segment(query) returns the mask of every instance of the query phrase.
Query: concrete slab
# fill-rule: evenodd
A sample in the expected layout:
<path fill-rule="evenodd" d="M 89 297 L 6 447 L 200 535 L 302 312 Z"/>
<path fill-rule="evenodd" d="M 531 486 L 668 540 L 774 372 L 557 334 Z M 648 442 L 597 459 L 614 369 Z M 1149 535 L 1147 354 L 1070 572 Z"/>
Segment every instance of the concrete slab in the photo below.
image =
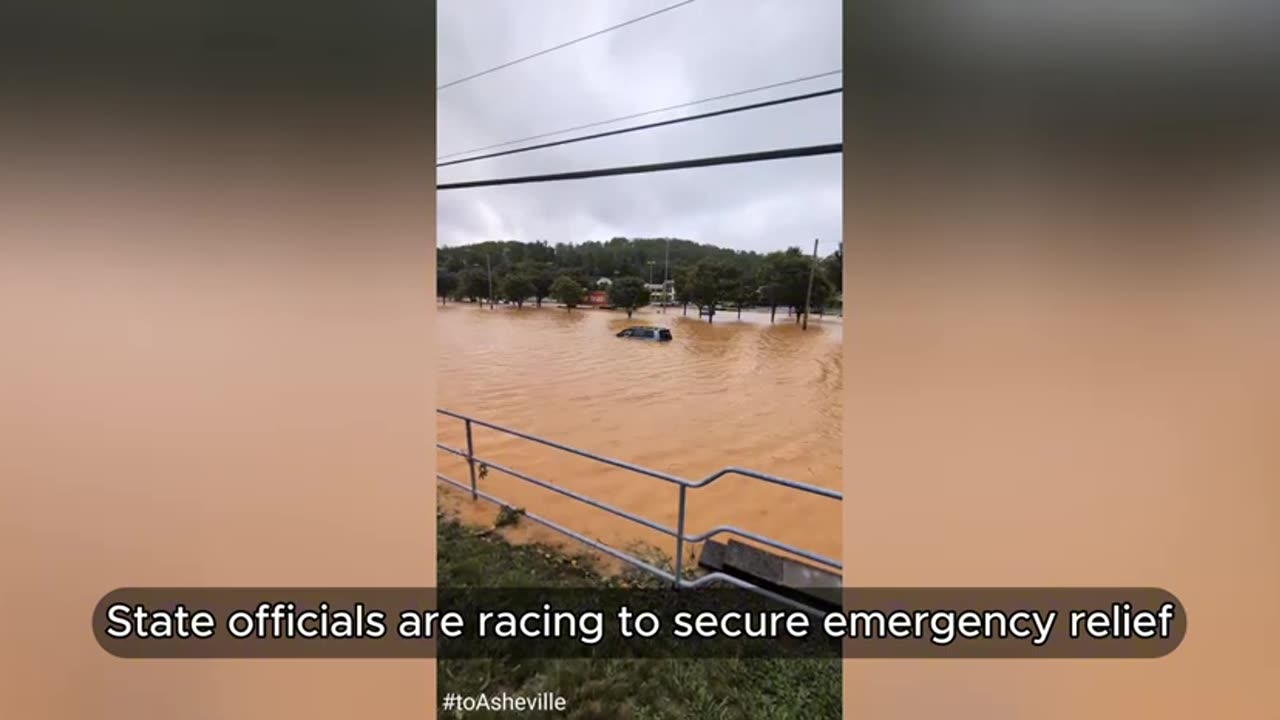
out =
<path fill-rule="evenodd" d="M 703 568 L 714 571 L 723 571 L 724 565 L 725 545 L 719 541 L 713 540 L 709 540 L 704 542 L 701 548 L 698 564 Z"/>
<path fill-rule="evenodd" d="M 727 544 L 724 561 L 726 566 L 773 584 L 783 584 L 784 564 L 783 558 L 760 548 L 742 543 L 731 539 Z"/>
<path fill-rule="evenodd" d="M 809 564 L 783 557 L 768 550 L 730 539 L 727 543 L 708 541 L 703 544 L 698 564 L 705 569 L 725 573 L 809 603 L 837 608 L 842 604 L 841 590 L 842 580 L 841 575 Z"/>

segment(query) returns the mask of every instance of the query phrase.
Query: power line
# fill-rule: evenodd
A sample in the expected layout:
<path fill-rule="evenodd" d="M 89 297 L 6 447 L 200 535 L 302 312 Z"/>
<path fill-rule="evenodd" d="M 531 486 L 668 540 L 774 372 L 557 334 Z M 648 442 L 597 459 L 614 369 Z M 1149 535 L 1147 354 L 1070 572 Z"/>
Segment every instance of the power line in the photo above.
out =
<path fill-rule="evenodd" d="M 801 77 L 693 101 L 645 111 L 559 130 L 526 137 L 439 156 L 437 160 L 498 148 L 599 126 L 706 103 L 786 86 L 843 73 L 841 68 L 830 71 Z"/>
<path fill-rule="evenodd" d="M 608 131 L 520 148 L 486 154 L 437 164 L 437 168 L 461 164 L 585 141 L 703 119 L 784 104 L 831 95 L 842 92 L 842 87 L 793 96 L 689 116 Z"/>
<path fill-rule="evenodd" d="M 717 156 L 659 163 L 617 167 L 549 174 L 438 184 L 437 191 L 446 190 L 505 185 L 560 181 L 646 173 L 692 168 L 766 161 L 838 153 L 842 152 L 842 143 L 831 144 L 766 151 L 724 156 Z"/>
<path fill-rule="evenodd" d="M 641 21 L 694 2 L 696 0 L 683 0 L 683 1 L 621 23 L 528 55 L 447 83 L 437 87 L 437 91 L 442 90 L 511 66 L 575 44 L 600 35 Z"/>

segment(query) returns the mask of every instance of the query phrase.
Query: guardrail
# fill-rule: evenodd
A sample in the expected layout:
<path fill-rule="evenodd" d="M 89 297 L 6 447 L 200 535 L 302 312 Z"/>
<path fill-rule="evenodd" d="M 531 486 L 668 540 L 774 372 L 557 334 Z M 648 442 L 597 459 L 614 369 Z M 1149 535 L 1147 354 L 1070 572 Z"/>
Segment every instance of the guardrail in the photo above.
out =
<path fill-rule="evenodd" d="M 473 499 L 483 499 L 501 506 L 510 506 L 507 501 L 480 490 L 477 485 L 477 464 L 481 465 L 628 520 L 672 538 L 675 542 L 674 573 L 655 567 L 639 558 L 595 540 L 551 520 L 525 510 L 524 517 L 570 537 L 608 555 L 671 583 L 677 588 L 695 588 L 718 582 L 729 583 L 807 610 L 813 610 L 802 604 L 741 579 L 721 572 L 714 572 L 691 580 L 683 577 L 684 544 L 703 542 L 719 535 L 735 535 L 783 552 L 804 558 L 832 570 L 842 571 L 843 565 L 840 561 L 730 525 L 721 525 L 693 535 L 686 533 L 686 508 L 688 491 L 707 486 L 729 475 L 736 475 L 842 502 L 842 493 L 822 487 L 798 482 L 735 466 L 723 468 L 697 481 L 693 481 L 579 449 L 550 440 L 444 409 L 437 409 L 438 414 L 462 421 L 465 427 L 466 449 L 456 448 L 437 442 L 437 449 L 467 460 L 469 468 L 469 486 L 438 472 L 436 480 L 470 493 Z M 478 426 L 678 486 L 677 526 L 672 528 L 476 455 L 472 426 Z"/>

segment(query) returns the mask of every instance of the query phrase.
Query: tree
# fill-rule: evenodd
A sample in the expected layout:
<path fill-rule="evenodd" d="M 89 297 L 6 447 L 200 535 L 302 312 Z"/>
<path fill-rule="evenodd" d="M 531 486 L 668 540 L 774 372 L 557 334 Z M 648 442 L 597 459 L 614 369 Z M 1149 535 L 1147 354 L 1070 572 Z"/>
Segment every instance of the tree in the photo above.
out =
<path fill-rule="evenodd" d="M 714 258 L 736 267 L 745 275 L 754 275 L 764 259 L 759 253 L 737 251 L 675 238 L 633 238 L 617 237 L 602 241 L 549 244 L 545 241 L 519 242 L 508 240 L 489 240 L 458 246 L 438 248 L 437 265 L 457 274 L 467 267 L 487 269 L 486 260 L 491 262 L 496 290 L 500 278 L 514 269 L 522 269 L 540 287 L 537 296 L 549 297 L 550 284 L 561 275 L 568 275 L 584 287 L 591 287 L 599 277 L 647 276 L 653 263 L 655 281 L 659 273 L 668 278 L 665 269 L 691 268 L 701 259 Z M 533 269 L 538 266 L 544 267 L 547 277 L 543 281 Z M 677 280 L 677 290 L 683 285 Z"/>
<path fill-rule="evenodd" d="M 535 292 L 535 287 L 532 280 L 520 272 L 511 272 L 503 279 L 501 287 L 502 297 L 516 304 L 518 309 L 522 309 L 523 302 Z"/>
<path fill-rule="evenodd" d="M 532 282 L 534 289 L 531 294 L 535 299 L 536 304 L 539 308 L 543 299 L 549 296 L 551 287 L 557 276 L 554 271 L 554 267 L 551 263 L 532 261 L 526 261 L 517 266 L 517 270 Z"/>
<path fill-rule="evenodd" d="M 784 273 L 782 281 L 783 294 L 788 305 L 792 308 L 797 324 L 801 323 L 806 313 L 815 308 L 822 309 L 833 294 L 833 287 L 820 267 L 815 265 L 813 259 L 801 255 L 797 249 L 793 255 L 790 250 L 784 259 Z M 810 277 L 812 273 L 812 287 L 810 291 Z"/>
<path fill-rule="evenodd" d="M 735 287 L 742 279 L 737 268 L 721 260 L 710 258 L 706 258 L 696 264 L 690 276 L 689 291 L 693 302 L 707 311 L 708 323 L 713 322 L 716 306 L 720 302 L 733 297 Z"/>
<path fill-rule="evenodd" d="M 753 276 L 744 275 L 735 269 L 735 276 L 732 280 L 732 285 L 729 289 L 730 297 L 735 305 L 738 319 L 741 319 L 741 313 L 744 305 L 754 305 L 757 289 Z"/>
<path fill-rule="evenodd" d="M 675 301 L 682 304 L 683 314 L 687 315 L 687 308 L 689 303 L 694 301 L 691 291 L 692 268 L 682 266 L 676 268 L 673 275 L 673 279 L 675 284 Z"/>
<path fill-rule="evenodd" d="M 779 299 L 780 287 L 767 257 L 766 264 L 759 268 L 755 276 L 755 282 L 757 286 L 756 294 L 759 301 L 770 306 L 770 322 L 774 322 Z"/>
<path fill-rule="evenodd" d="M 437 294 L 443 303 L 447 303 L 447 298 L 454 293 L 458 286 L 459 282 L 458 276 L 454 273 L 444 270 L 439 270 L 437 276 Z"/>
<path fill-rule="evenodd" d="M 799 314 L 804 305 L 812 260 L 801 252 L 799 248 L 794 247 L 782 252 L 770 253 L 765 259 L 760 278 L 771 305 L 771 322 L 779 304 L 793 309 L 799 322 Z"/>
<path fill-rule="evenodd" d="M 561 276 L 555 280 L 550 289 L 551 296 L 565 306 L 568 311 L 580 304 L 585 292 L 584 288 L 570 276 Z"/>
<path fill-rule="evenodd" d="M 692 298 L 690 277 L 694 267 L 703 260 L 715 261 L 739 278 L 752 278 L 741 299 L 736 291 L 720 294 L 718 300 L 748 306 L 754 301 L 770 304 L 772 320 L 779 306 L 791 308 L 800 321 L 812 262 L 810 255 L 797 248 L 767 255 L 727 249 L 676 238 L 632 238 L 618 237 L 600 241 L 549 244 L 545 241 L 519 242 L 512 240 L 491 240 L 437 249 L 437 266 L 457 275 L 458 280 L 452 296 L 480 299 L 490 296 L 488 272 L 492 268 L 493 291 L 501 291 L 508 275 L 517 271 L 535 284 L 532 295 L 540 307 L 543 298 L 555 297 L 551 290 L 554 280 L 566 275 L 583 288 L 593 288 L 598 278 L 647 277 L 651 262 L 663 276 L 675 280 L 675 300 L 683 306 L 685 315 Z M 827 296 L 841 289 L 842 248 L 821 261 L 815 281 L 815 297 L 825 300 L 814 307 L 826 307 Z"/>
<path fill-rule="evenodd" d="M 812 293 L 809 303 L 811 310 L 815 310 L 821 314 L 834 294 L 834 288 L 830 282 L 823 273 L 819 272 L 814 278 Z"/>
<path fill-rule="evenodd" d="M 638 277 L 631 276 L 618 278 L 610 286 L 608 292 L 609 301 L 612 305 L 625 309 L 627 313 L 627 318 L 631 318 L 634 310 L 648 304 L 650 300 L 650 292 L 646 287 L 644 281 Z"/>
<path fill-rule="evenodd" d="M 843 256 L 842 249 L 843 247 L 842 242 L 833 254 L 822 260 L 822 264 L 821 271 L 835 293 L 842 291 Z"/>
<path fill-rule="evenodd" d="M 586 292 L 591 288 L 595 288 L 599 275 L 588 272 L 584 270 L 576 270 L 565 274 Z"/>
<path fill-rule="evenodd" d="M 468 267 L 458 274 L 457 296 L 468 298 L 472 303 L 481 298 L 486 297 L 488 290 L 488 277 L 485 271 L 478 267 Z"/>

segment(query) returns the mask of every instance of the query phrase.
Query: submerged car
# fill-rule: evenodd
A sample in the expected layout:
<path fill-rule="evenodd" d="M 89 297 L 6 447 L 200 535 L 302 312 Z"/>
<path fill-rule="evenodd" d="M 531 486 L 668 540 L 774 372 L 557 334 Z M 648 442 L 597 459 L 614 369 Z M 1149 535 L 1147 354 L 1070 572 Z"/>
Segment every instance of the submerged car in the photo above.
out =
<path fill-rule="evenodd" d="M 659 341 L 671 341 L 673 338 L 671 331 L 665 328 L 645 326 L 632 327 L 627 328 L 617 333 L 617 337 L 624 338 L 630 338 Z"/>

